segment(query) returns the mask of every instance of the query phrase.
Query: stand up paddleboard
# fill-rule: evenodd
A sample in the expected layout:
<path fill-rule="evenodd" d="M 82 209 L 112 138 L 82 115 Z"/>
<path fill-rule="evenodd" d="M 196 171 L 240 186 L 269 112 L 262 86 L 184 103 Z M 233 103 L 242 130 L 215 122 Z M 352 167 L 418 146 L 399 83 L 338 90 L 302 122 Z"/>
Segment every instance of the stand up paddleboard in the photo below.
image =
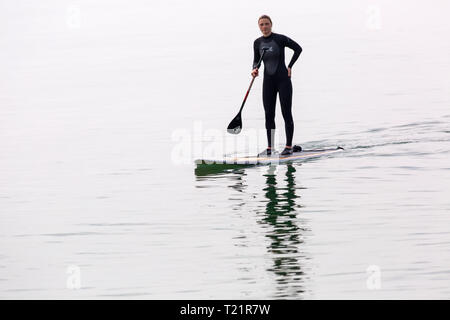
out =
<path fill-rule="evenodd" d="M 279 154 L 274 154 L 271 156 L 267 156 L 259 157 L 255 156 L 237 157 L 225 157 L 222 159 L 201 159 L 195 160 L 197 167 L 210 165 L 243 166 L 262 165 L 283 163 L 304 160 L 318 157 L 335 153 L 344 150 L 341 146 L 336 148 L 323 149 L 307 150 L 303 150 L 299 152 L 295 152 L 288 156 L 282 156 Z"/>

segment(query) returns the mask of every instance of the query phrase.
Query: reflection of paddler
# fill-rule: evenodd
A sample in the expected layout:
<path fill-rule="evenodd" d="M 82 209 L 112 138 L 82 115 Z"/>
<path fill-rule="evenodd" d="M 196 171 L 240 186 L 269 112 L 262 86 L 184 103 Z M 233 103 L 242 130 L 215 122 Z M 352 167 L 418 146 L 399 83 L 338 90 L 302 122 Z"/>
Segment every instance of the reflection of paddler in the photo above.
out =
<path fill-rule="evenodd" d="M 295 199 L 300 197 L 295 193 L 296 189 L 295 177 L 294 174 L 296 170 L 292 164 L 286 165 L 286 184 L 287 188 L 283 188 L 277 185 L 277 181 L 276 166 L 270 166 L 265 176 L 266 180 L 265 196 L 269 200 L 266 206 L 265 218 L 262 220 L 273 228 L 267 232 L 266 237 L 270 238 L 270 244 L 269 249 L 273 256 L 273 267 L 267 270 L 275 273 L 278 276 L 276 280 L 281 286 L 277 291 L 277 296 L 292 296 L 293 292 L 286 292 L 289 290 L 293 290 L 295 294 L 304 292 L 301 278 L 304 274 L 301 267 L 299 257 L 300 259 L 299 245 L 301 244 L 300 235 L 301 228 L 297 227 L 295 209 L 297 205 Z"/>

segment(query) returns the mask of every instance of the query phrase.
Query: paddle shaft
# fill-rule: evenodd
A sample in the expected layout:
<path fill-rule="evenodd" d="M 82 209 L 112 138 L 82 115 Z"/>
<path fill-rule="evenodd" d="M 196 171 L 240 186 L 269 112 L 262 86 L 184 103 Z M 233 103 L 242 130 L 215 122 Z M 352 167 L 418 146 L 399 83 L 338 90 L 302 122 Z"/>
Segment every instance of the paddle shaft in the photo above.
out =
<path fill-rule="evenodd" d="M 254 76 L 252 76 L 252 79 L 250 84 L 243 101 L 239 111 L 239 115 L 240 114 L 244 106 L 250 91 L 254 81 L 256 77 Z M 259 69 L 260 66 L 263 58 L 266 51 L 267 50 L 263 50 L 263 52 L 260 58 L 256 67 L 256 69 Z"/>
<path fill-rule="evenodd" d="M 255 76 L 253 76 L 250 84 L 243 101 L 239 111 L 240 114 L 244 106 L 250 91 L 254 81 L 255 80 Z"/>

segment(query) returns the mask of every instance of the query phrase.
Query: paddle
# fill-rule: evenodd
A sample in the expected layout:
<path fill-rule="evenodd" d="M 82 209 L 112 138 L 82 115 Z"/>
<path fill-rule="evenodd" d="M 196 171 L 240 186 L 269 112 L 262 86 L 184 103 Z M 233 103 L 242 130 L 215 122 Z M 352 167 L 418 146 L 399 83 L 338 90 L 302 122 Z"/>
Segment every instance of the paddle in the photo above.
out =
<path fill-rule="evenodd" d="M 253 83 L 255 79 L 255 76 L 253 76 L 249 87 L 247 91 L 244 99 L 238 113 L 235 117 L 230 123 L 227 128 L 228 133 L 233 134 L 238 134 L 241 132 L 242 126 L 242 122 L 241 113 L 249 93 Z M 262 54 L 255 69 L 259 69 L 260 66 L 264 55 L 267 49 L 269 48 L 265 48 L 261 49 L 263 50 Z"/>

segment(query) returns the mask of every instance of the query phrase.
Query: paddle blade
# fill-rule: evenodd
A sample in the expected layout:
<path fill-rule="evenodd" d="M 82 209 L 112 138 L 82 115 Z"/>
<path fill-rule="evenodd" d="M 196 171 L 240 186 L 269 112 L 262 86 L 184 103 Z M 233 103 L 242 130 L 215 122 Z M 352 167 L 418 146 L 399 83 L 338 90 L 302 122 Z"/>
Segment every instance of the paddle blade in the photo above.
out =
<path fill-rule="evenodd" d="M 242 122 L 240 112 L 230 123 L 227 128 L 227 132 L 231 134 L 238 134 L 241 132 L 242 128 Z"/>

